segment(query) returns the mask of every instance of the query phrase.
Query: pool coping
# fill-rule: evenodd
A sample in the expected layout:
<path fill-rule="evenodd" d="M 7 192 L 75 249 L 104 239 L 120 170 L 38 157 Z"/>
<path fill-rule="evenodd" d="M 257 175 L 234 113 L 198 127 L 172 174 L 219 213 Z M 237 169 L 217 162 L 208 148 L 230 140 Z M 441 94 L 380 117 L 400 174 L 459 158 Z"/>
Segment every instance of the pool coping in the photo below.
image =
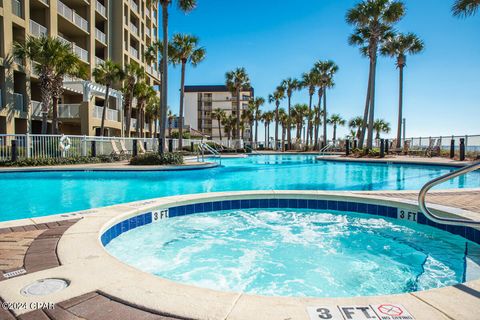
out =
<path fill-rule="evenodd" d="M 395 157 L 389 158 L 354 158 L 342 156 L 334 155 L 327 155 L 323 156 L 319 155 L 316 158 L 317 161 L 334 162 L 338 162 L 376 164 L 399 164 L 414 165 L 437 166 L 458 167 L 458 168 L 466 166 L 471 164 L 476 161 L 460 161 L 444 158 L 422 158 L 424 157 L 414 158 L 415 157 L 407 158 L 408 157 L 400 158 Z"/>
<path fill-rule="evenodd" d="M 57 253 L 62 266 L 6 280 L 0 286 L 0 295 L 4 300 L 12 302 L 49 302 L 57 303 L 93 291 L 98 291 L 140 308 L 192 319 L 307 319 L 306 306 L 341 305 L 357 305 L 389 303 L 401 304 L 418 319 L 466 319 L 473 318 L 480 305 L 480 299 L 471 293 L 480 291 L 480 280 L 471 281 L 457 286 L 412 293 L 385 296 L 343 298 L 300 298 L 268 297 L 232 292 L 224 292 L 184 285 L 149 274 L 127 265 L 110 255 L 104 248 L 100 240 L 100 235 L 117 222 L 154 209 L 204 202 L 237 199 L 309 199 L 350 200 L 366 203 L 395 206 L 418 211 L 418 207 L 415 201 L 377 196 L 359 195 L 351 192 L 297 191 L 245 191 L 241 192 L 225 192 L 176 196 L 134 202 L 91 210 L 87 213 L 79 214 L 83 218 L 65 232 L 58 244 Z M 31 282 L 48 277 L 64 278 L 71 282 L 70 287 L 58 293 L 45 297 L 25 297 L 20 294 L 20 289 Z M 459 209 L 454 209 L 438 205 L 431 205 L 432 209 L 439 214 L 469 217 L 474 213 Z M 51 216 L 29 219 L 31 223 L 40 223 L 50 219 L 58 221 L 58 217 Z M 19 315 L 30 310 L 13 310 Z M 9 222 L 0 224 L 0 228 L 5 226 Z M 462 309 L 455 308 L 461 304 Z"/>

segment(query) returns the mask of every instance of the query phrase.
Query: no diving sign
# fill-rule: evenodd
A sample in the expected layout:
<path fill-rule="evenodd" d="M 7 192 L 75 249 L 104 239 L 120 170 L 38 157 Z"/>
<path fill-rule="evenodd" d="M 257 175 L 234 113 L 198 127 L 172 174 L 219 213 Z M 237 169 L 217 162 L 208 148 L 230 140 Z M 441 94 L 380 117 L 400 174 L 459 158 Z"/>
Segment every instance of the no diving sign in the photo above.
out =
<path fill-rule="evenodd" d="M 374 305 L 333 306 L 308 307 L 307 311 L 311 320 L 416 320 L 402 305 L 385 303 L 386 304 Z"/>

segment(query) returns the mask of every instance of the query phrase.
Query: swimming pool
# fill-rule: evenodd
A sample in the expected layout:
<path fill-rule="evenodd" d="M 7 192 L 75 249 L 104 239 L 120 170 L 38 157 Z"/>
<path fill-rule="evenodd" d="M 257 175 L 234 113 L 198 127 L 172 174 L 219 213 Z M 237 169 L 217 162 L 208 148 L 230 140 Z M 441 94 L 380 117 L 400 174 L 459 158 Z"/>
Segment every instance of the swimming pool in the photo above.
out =
<path fill-rule="evenodd" d="M 390 208 L 378 207 L 376 215 L 354 212 L 319 209 L 279 208 L 251 208 L 204 212 L 195 214 L 181 213 L 179 209 L 171 210 L 172 218 L 142 226 L 113 237 L 106 247 L 111 254 L 122 261 L 146 272 L 178 282 L 217 290 L 241 292 L 272 296 L 344 297 L 398 294 L 448 286 L 476 279 L 478 272 L 467 269 L 468 261 L 479 260 L 480 246 L 462 237 L 434 227 L 390 218 Z M 311 201 L 316 206 L 321 206 L 322 202 Z M 355 209 L 362 211 L 359 204 Z M 256 205 L 251 202 L 247 207 Z"/>
<path fill-rule="evenodd" d="M 315 161 L 315 156 L 295 155 L 262 155 L 239 159 L 223 159 L 221 167 L 204 170 L 165 172 L 128 172 L 124 171 L 112 172 L 75 171 L 7 173 L 0 173 L 0 221 L 63 213 L 164 196 L 219 191 L 264 190 L 401 190 L 418 189 L 425 183 L 433 178 L 456 169 L 449 167 L 394 164 L 383 164 Z M 457 188 L 478 187 L 480 183 L 480 173 L 475 172 L 443 184 L 441 188 Z"/>

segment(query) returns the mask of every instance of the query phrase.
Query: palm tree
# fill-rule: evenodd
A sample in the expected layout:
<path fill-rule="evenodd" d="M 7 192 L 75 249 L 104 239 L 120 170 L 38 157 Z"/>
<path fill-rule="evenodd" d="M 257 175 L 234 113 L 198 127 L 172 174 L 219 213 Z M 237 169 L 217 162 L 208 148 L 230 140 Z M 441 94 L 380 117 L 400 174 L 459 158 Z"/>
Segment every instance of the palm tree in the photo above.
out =
<path fill-rule="evenodd" d="M 297 142 L 302 139 L 301 138 L 301 134 L 302 132 L 305 119 L 308 116 L 309 108 L 307 104 L 295 104 L 292 110 L 292 120 L 296 125 L 296 136 Z"/>
<path fill-rule="evenodd" d="M 217 108 L 212 111 L 211 116 L 217 120 L 218 124 L 219 135 L 220 141 L 222 141 L 221 124 L 222 121 L 226 116 L 225 110 L 224 110 L 220 108 Z"/>
<path fill-rule="evenodd" d="M 403 113 L 403 74 L 407 59 L 406 55 L 408 54 L 412 55 L 420 53 L 424 50 L 424 42 L 411 32 L 407 34 L 398 34 L 386 41 L 381 49 L 381 53 L 386 56 L 395 57 L 396 59 L 396 65 L 399 70 L 399 100 L 398 111 L 397 134 L 397 148 L 401 148 L 402 127 Z"/>
<path fill-rule="evenodd" d="M 145 71 L 137 62 L 133 62 L 125 66 L 124 75 L 124 85 L 122 89 L 124 96 L 124 109 L 126 121 L 125 128 L 125 135 L 130 138 L 130 127 L 134 95 L 135 91 L 135 87 L 138 82 L 142 80 L 145 76 Z M 160 123 L 160 130 L 162 130 L 162 126 Z M 162 119 L 162 117 L 159 118 Z"/>
<path fill-rule="evenodd" d="M 361 129 L 363 125 L 363 117 L 362 119 L 361 115 L 350 120 L 348 124 L 349 128 L 352 129 L 352 138 L 355 139 L 359 139 L 361 133 Z"/>
<path fill-rule="evenodd" d="M 287 79 L 282 81 L 281 86 L 283 87 L 287 97 L 288 101 L 288 114 L 290 118 L 291 116 L 291 99 L 293 92 L 293 91 L 297 90 L 301 88 L 300 82 L 296 79 L 288 78 Z M 288 148 L 290 148 L 291 144 L 291 128 L 289 127 L 287 134 Z"/>
<path fill-rule="evenodd" d="M 319 135 L 320 129 L 320 124 L 321 126 L 323 122 L 322 121 L 323 111 L 322 111 L 318 108 L 314 108 L 313 127 L 314 125 L 314 148 L 318 148 Z"/>
<path fill-rule="evenodd" d="M 240 136 L 240 125 L 241 113 L 240 111 L 241 107 L 241 103 L 240 99 L 242 90 L 250 90 L 250 80 L 245 68 L 238 68 L 234 70 L 226 73 L 225 77 L 226 79 L 226 85 L 231 92 L 236 95 L 236 101 L 237 105 L 236 110 L 236 117 L 237 117 L 235 138 L 238 139 Z"/>
<path fill-rule="evenodd" d="M 260 119 L 261 114 L 260 107 L 265 104 L 265 99 L 261 97 L 256 98 L 249 101 L 249 108 L 251 112 L 252 116 L 251 129 L 251 142 L 255 141 L 255 145 L 258 141 L 258 122 Z M 253 138 L 253 131 L 255 127 L 255 138 Z"/>
<path fill-rule="evenodd" d="M 172 109 L 169 109 L 167 114 L 168 124 L 168 129 L 169 135 L 168 133 L 170 140 L 172 137 L 172 128 L 173 122 L 176 116 L 171 110 Z"/>
<path fill-rule="evenodd" d="M 313 114 L 312 110 L 313 96 L 316 90 L 316 85 L 318 82 L 318 78 L 317 80 L 318 73 L 314 72 L 315 71 L 311 71 L 303 74 L 301 84 L 303 88 L 307 88 L 309 93 L 309 104 L 308 106 L 309 110 L 308 117 L 308 121 L 306 139 L 306 145 L 308 149 L 309 141 L 313 140 Z"/>
<path fill-rule="evenodd" d="M 136 128 L 137 136 L 143 137 L 143 132 L 145 120 L 145 108 L 148 101 L 154 96 L 155 96 L 155 92 L 153 88 L 145 82 L 141 81 L 136 84 L 134 88 L 134 95 L 137 99 L 137 113 L 138 111 Z"/>
<path fill-rule="evenodd" d="M 273 94 L 270 94 L 268 98 L 269 103 L 275 103 L 276 108 L 275 109 L 275 145 L 274 150 L 277 150 L 279 138 L 278 134 L 279 132 L 279 109 L 280 103 L 285 97 L 285 91 L 283 87 L 282 86 L 278 86 Z"/>
<path fill-rule="evenodd" d="M 183 128 L 184 106 L 184 93 L 186 65 L 189 62 L 194 68 L 202 61 L 205 59 L 206 51 L 203 47 L 198 47 L 199 40 L 196 36 L 181 34 L 174 34 L 171 45 L 172 51 L 172 61 L 174 66 L 181 64 L 181 78 L 180 97 L 179 120 L 179 148 L 182 149 L 183 139 Z"/>
<path fill-rule="evenodd" d="M 279 121 L 282 127 L 282 131 L 281 148 L 282 152 L 286 151 L 285 148 L 285 143 L 286 133 L 289 127 L 291 120 L 286 111 L 284 110 L 286 109 L 281 108 L 279 111 Z"/>
<path fill-rule="evenodd" d="M 70 46 L 63 43 L 58 38 L 46 37 L 37 38 L 35 37 L 28 37 L 24 44 L 17 42 L 14 43 L 13 48 L 13 53 L 14 57 L 23 60 L 28 59 L 37 63 L 32 66 L 39 75 L 42 105 L 42 134 L 47 134 L 48 116 L 54 94 L 55 78 L 57 74 L 57 69 L 59 64 L 67 53 L 71 52 Z"/>
<path fill-rule="evenodd" d="M 327 92 L 327 89 L 334 87 L 333 77 L 338 71 L 338 66 L 334 62 L 330 60 L 324 61 L 318 61 L 314 66 L 314 73 L 318 75 L 317 83 L 320 87 L 319 92 L 319 108 L 321 105 L 321 97 L 323 97 L 323 103 L 324 105 L 322 110 L 323 112 L 323 124 L 324 122 L 323 131 L 323 145 L 326 146 L 327 144 L 327 125 L 326 127 L 327 119 L 327 100 L 326 96 Z"/>
<path fill-rule="evenodd" d="M 165 138 L 165 128 L 167 117 L 168 101 L 167 97 L 168 89 L 168 59 L 169 55 L 168 53 L 169 49 L 168 32 L 168 19 L 169 15 L 168 10 L 169 5 L 175 0 L 159 0 L 159 2 L 162 7 L 162 24 L 163 42 L 161 47 L 162 51 L 161 70 L 162 74 L 161 93 L 161 99 L 160 136 L 160 143 L 162 147 L 159 149 L 159 153 L 162 154 L 164 153 L 164 149 L 163 142 Z M 176 0 L 176 4 L 180 10 L 186 13 L 192 11 L 196 7 L 197 1 L 195 0 Z"/>
<path fill-rule="evenodd" d="M 376 137 L 375 137 L 378 141 L 380 138 L 380 134 L 383 133 L 388 133 L 391 131 L 390 124 L 384 120 L 382 119 L 376 119 L 374 123 L 374 129 L 376 133 Z"/>
<path fill-rule="evenodd" d="M 100 136 L 104 136 L 104 130 L 106 114 L 107 110 L 109 106 L 109 95 L 111 86 L 117 82 L 123 80 L 124 74 L 122 69 L 120 65 L 110 60 L 108 60 L 93 70 L 93 76 L 96 82 L 105 86 L 105 90 L 104 107 L 102 113 L 101 125 L 100 130 Z"/>
<path fill-rule="evenodd" d="M 474 15 L 479 10 L 480 6 L 480 0 L 456 0 L 452 8 L 453 15 L 459 17 L 465 17 Z"/>
<path fill-rule="evenodd" d="M 328 119 L 328 123 L 332 125 L 333 125 L 333 141 L 335 144 L 336 138 L 337 126 L 344 126 L 346 122 L 339 114 L 332 114 L 332 116 Z"/>
<path fill-rule="evenodd" d="M 276 117 L 274 112 L 270 111 L 269 112 L 265 112 L 263 115 L 263 119 L 265 128 L 265 141 L 267 147 L 269 143 L 270 132 L 269 132 L 271 120 L 272 122 L 275 117 Z"/>
<path fill-rule="evenodd" d="M 153 96 L 151 96 L 147 103 L 145 110 L 146 110 L 146 114 L 150 120 L 149 125 L 150 123 L 149 131 L 150 129 L 151 135 L 152 137 L 156 137 L 156 135 L 158 132 L 158 122 L 160 114 L 160 102 L 161 104 L 160 97 L 156 94 Z M 155 123 L 154 131 L 152 131 L 152 121 Z"/>
<path fill-rule="evenodd" d="M 395 0 L 364 0 L 348 11 L 346 18 L 347 22 L 355 27 L 355 31 L 349 38 L 349 44 L 360 46 L 361 54 L 370 58 L 369 77 L 364 117 L 365 127 L 368 117 L 368 127 L 367 148 L 372 148 L 373 142 L 373 132 L 375 101 L 375 92 L 376 70 L 378 51 L 385 40 L 392 36 L 392 26 L 400 20 L 405 15 L 405 7 L 402 1 Z M 359 144 L 362 148 L 364 141 L 366 128 L 364 127 L 362 133 Z"/>
<path fill-rule="evenodd" d="M 231 140 L 232 134 L 236 127 L 237 119 L 231 114 L 222 119 L 222 123 L 224 127 L 224 131 L 227 135 L 227 139 L 230 140 Z"/>

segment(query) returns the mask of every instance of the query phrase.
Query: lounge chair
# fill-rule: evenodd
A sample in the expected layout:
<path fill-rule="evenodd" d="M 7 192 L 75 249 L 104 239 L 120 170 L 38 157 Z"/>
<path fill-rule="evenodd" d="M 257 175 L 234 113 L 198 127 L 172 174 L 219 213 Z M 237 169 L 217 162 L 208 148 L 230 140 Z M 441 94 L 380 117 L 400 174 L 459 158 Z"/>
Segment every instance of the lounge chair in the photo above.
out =
<path fill-rule="evenodd" d="M 120 140 L 120 143 L 122 154 L 127 155 L 129 154 L 129 152 L 125 145 L 125 141 L 124 140 Z"/>
<path fill-rule="evenodd" d="M 116 144 L 115 140 L 111 139 L 113 140 L 110 140 L 112 149 L 111 155 L 114 156 L 112 155 L 121 156 L 122 154 L 122 153 L 118 148 Z"/>
<path fill-rule="evenodd" d="M 138 149 L 138 153 L 143 154 L 147 153 L 147 152 L 144 147 L 144 145 L 142 141 L 138 141 L 137 143 Z"/>

